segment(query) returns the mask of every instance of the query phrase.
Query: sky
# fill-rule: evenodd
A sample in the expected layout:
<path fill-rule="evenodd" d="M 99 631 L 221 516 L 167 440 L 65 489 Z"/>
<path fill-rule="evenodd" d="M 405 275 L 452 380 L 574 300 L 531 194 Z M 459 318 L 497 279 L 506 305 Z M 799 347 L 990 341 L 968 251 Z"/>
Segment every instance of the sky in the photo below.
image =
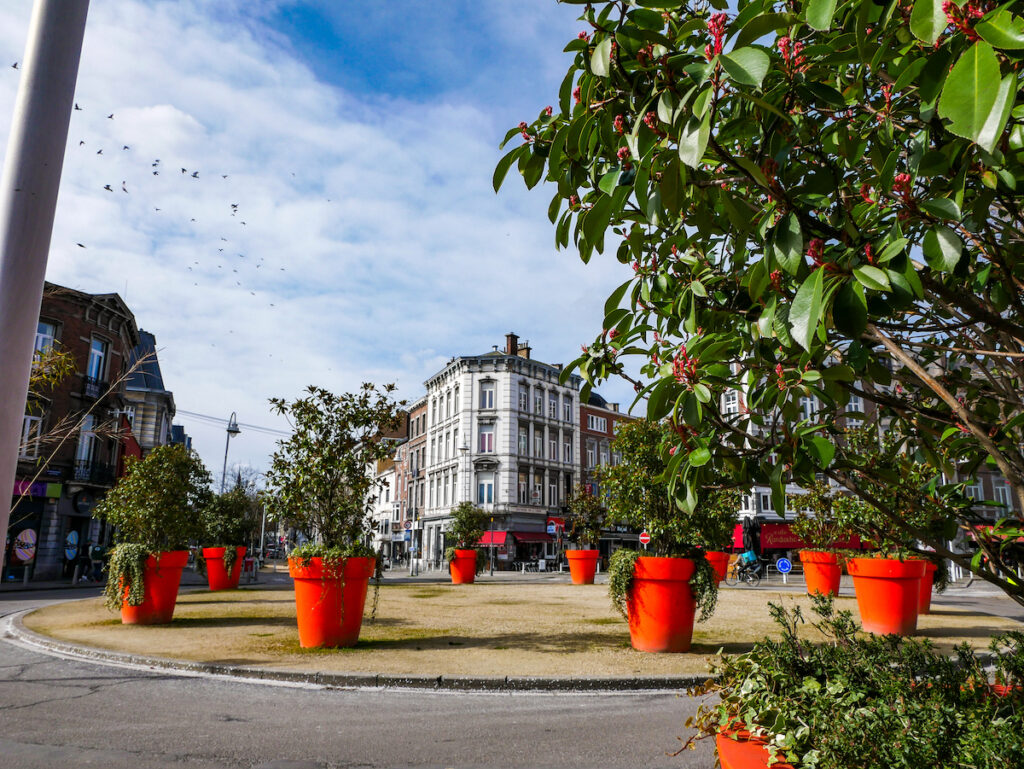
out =
<path fill-rule="evenodd" d="M 162 372 L 195 448 L 218 479 L 224 458 L 227 417 L 235 411 L 243 431 L 230 442 L 228 462 L 264 471 L 285 421 L 269 412 L 269 397 L 296 398 L 311 383 L 341 394 L 365 381 L 397 383 L 399 397 L 413 400 L 424 393 L 423 382 L 454 356 L 487 352 L 511 331 L 531 344 L 536 359 L 568 363 L 600 331 L 603 301 L 631 273 L 608 252 L 583 266 L 574 250 L 557 251 L 545 210 L 555 189 L 542 185 L 529 192 L 513 172 L 497 196 L 490 183 L 506 130 L 553 104 L 570 60 L 561 48 L 580 31 L 579 8 L 549 0 L 445 0 L 311 1 L 261 0 L 110 0 L 91 2 L 47 273 L 49 281 L 91 293 L 119 293 L 135 314 L 139 327 L 155 334 Z M 5 147 L 20 74 L 32 1 L 6 0 L 0 6 L 0 146 Z M 609 400 L 630 403 L 630 387 L 616 381 L 599 389 Z"/>

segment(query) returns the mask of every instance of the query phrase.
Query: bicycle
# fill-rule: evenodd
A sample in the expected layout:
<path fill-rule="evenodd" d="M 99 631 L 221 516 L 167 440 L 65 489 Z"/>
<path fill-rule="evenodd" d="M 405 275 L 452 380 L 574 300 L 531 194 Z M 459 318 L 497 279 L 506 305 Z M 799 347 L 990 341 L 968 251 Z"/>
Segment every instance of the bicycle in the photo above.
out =
<path fill-rule="evenodd" d="M 742 566 L 737 562 L 729 565 L 724 581 L 727 586 L 733 587 L 741 582 L 752 587 L 758 586 L 761 580 L 761 576 L 760 572 L 761 568 L 760 563 L 755 564 L 751 566 Z"/>

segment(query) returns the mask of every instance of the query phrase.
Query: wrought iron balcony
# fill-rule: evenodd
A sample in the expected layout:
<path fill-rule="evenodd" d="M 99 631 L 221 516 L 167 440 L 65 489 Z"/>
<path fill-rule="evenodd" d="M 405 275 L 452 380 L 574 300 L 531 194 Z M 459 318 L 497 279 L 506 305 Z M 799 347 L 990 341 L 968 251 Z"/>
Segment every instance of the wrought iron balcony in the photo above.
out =
<path fill-rule="evenodd" d="M 100 398 L 108 389 L 108 383 L 89 376 L 85 376 L 83 386 L 83 396 L 95 400 Z"/>
<path fill-rule="evenodd" d="M 91 461 L 76 461 L 73 470 L 73 480 L 78 481 L 107 486 L 112 486 L 114 482 L 114 467 L 108 464 Z"/>

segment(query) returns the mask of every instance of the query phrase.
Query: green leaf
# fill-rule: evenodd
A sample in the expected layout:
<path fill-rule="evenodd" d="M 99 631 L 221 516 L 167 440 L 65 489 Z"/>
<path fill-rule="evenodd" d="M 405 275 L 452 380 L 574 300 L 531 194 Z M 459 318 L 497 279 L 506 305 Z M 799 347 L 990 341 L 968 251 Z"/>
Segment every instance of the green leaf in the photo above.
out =
<path fill-rule="evenodd" d="M 804 280 L 793 300 L 789 315 L 789 323 L 793 338 L 800 346 L 809 351 L 821 316 L 824 273 L 825 269 L 818 269 Z"/>
<path fill-rule="evenodd" d="M 830 28 L 832 20 L 837 4 L 837 0 L 812 0 L 807 4 L 806 17 L 807 23 L 814 29 L 818 31 L 826 31 Z"/>
<path fill-rule="evenodd" d="M 517 159 L 522 147 L 517 147 L 502 157 L 499 161 L 495 169 L 492 180 L 492 185 L 495 191 L 498 192 L 511 165 Z"/>
<path fill-rule="evenodd" d="M 737 35 L 735 42 L 735 47 L 742 47 L 754 42 L 763 36 L 776 30 L 787 29 L 793 22 L 794 18 L 792 14 L 784 13 L 770 13 L 757 16 L 744 25 Z"/>
<path fill-rule="evenodd" d="M 873 266 L 865 265 L 853 269 L 854 277 L 866 288 L 878 291 L 889 290 L 891 288 L 887 275 L 881 270 Z"/>
<path fill-rule="evenodd" d="M 998 59 L 990 46 L 984 42 L 977 42 L 960 57 L 947 77 L 939 100 L 938 115 L 950 121 L 948 128 L 950 132 L 979 144 L 984 129 L 995 104 L 1002 81 Z"/>
<path fill-rule="evenodd" d="M 770 57 L 766 52 L 758 48 L 750 47 L 743 47 L 720 56 L 721 64 L 733 81 L 750 86 L 760 87 L 770 65 Z"/>
<path fill-rule="evenodd" d="M 844 283 L 836 295 L 833 307 L 833 322 L 836 328 L 849 337 L 857 338 L 864 332 L 867 322 L 867 305 L 863 288 L 855 279 Z"/>
<path fill-rule="evenodd" d="M 803 240 L 802 231 L 798 219 L 794 213 L 789 213 L 784 217 L 776 228 L 773 246 L 778 263 L 789 275 L 796 276 L 802 262 L 803 250 Z"/>
<path fill-rule="evenodd" d="M 596 75 L 600 77 L 608 77 L 610 70 L 610 61 L 612 38 L 611 36 L 607 36 L 596 45 L 595 49 L 591 55 L 590 66 L 591 71 Z"/>
<path fill-rule="evenodd" d="M 818 436 L 813 436 L 807 442 L 808 453 L 813 457 L 819 468 L 826 469 L 831 463 L 835 454 L 835 446 L 825 438 Z"/>
<path fill-rule="evenodd" d="M 960 259 L 963 246 L 962 240 L 954 231 L 944 225 L 936 225 L 925 234 L 922 246 L 926 260 L 931 268 L 939 272 L 952 272 L 955 268 Z"/>
<path fill-rule="evenodd" d="M 621 173 L 621 169 L 616 169 L 603 175 L 598 184 L 599 189 L 607 195 L 610 196 L 612 195 L 620 177 Z"/>
<path fill-rule="evenodd" d="M 697 169 L 702 159 L 710 137 L 710 111 L 700 120 L 690 119 L 680 134 L 678 152 L 680 160 L 691 168 Z"/>
<path fill-rule="evenodd" d="M 1017 78 L 1016 74 L 1009 74 L 1000 82 L 995 102 L 977 140 L 977 144 L 988 152 L 993 152 L 1002 134 L 1011 111 L 1016 93 Z"/>
<path fill-rule="evenodd" d="M 1013 15 L 1006 9 L 1000 11 L 993 16 L 975 25 L 974 30 L 984 40 L 996 48 L 1007 50 L 1015 50 L 1024 49 L 1024 19 Z"/>
<path fill-rule="evenodd" d="M 701 447 L 689 453 L 688 458 L 689 464 L 694 467 L 699 467 L 705 465 L 711 458 L 711 452 L 706 448 Z"/>
<path fill-rule="evenodd" d="M 919 207 L 936 218 L 959 221 L 962 215 L 955 201 L 948 198 L 935 198 L 927 200 L 921 201 Z"/>
<path fill-rule="evenodd" d="M 920 40 L 928 45 L 933 45 L 948 25 L 948 21 L 942 8 L 943 0 L 916 0 L 911 14 L 910 27 L 912 33 Z"/>

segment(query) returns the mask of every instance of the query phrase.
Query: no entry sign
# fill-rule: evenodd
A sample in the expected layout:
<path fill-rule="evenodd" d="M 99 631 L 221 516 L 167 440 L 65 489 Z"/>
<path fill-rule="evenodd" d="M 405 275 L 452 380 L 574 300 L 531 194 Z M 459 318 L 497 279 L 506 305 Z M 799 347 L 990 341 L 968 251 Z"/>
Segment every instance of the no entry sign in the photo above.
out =
<path fill-rule="evenodd" d="M 639 536 L 639 541 L 642 545 L 647 546 L 651 540 L 651 536 L 648 532 L 644 531 Z"/>

